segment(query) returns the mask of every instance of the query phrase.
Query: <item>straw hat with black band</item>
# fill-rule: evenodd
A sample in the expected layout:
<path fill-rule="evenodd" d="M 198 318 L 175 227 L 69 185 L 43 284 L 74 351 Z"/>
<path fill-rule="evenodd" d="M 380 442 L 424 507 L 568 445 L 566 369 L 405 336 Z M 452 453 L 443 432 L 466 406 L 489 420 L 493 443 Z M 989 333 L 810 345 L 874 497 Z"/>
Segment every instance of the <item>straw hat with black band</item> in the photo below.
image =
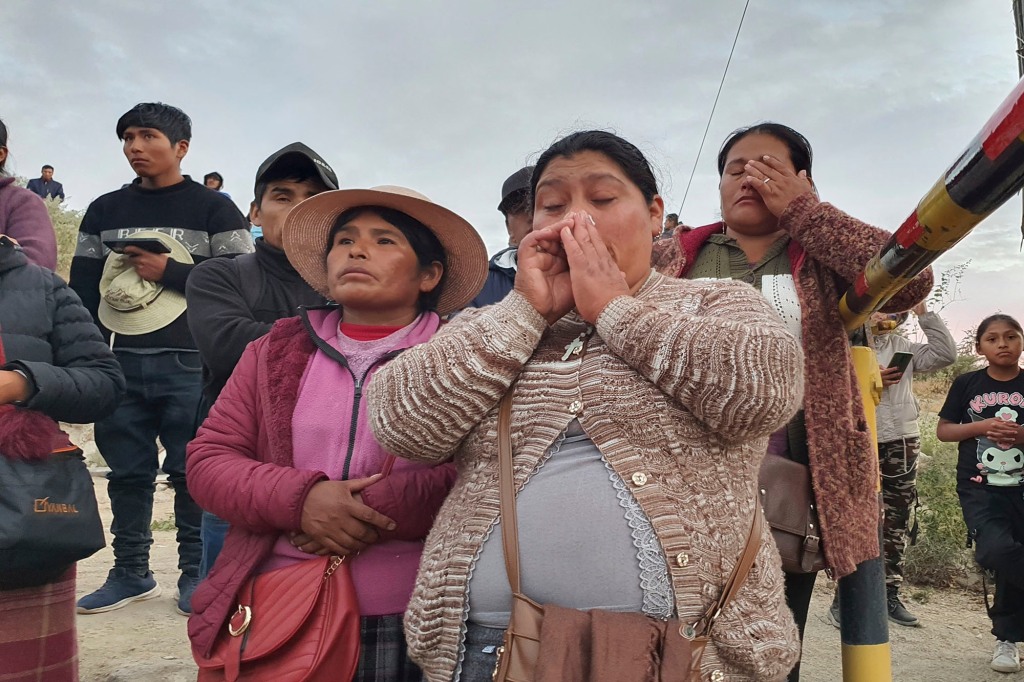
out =
<path fill-rule="evenodd" d="M 486 247 L 476 230 L 465 220 L 453 212 L 433 202 L 423 195 L 408 188 L 387 185 L 366 189 L 347 189 L 323 192 L 303 201 L 289 213 L 283 232 L 284 251 L 292 265 L 313 289 L 330 299 L 325 257 L 328 237 L 338 217 L 348 210 L 362 206 L 387 208 L 402 212 L 423 224 L 437 237 L 446 253 L 446 274 L 436 311 L 442 316 L 465 307 L 482 289 L 488 270 Z"/>

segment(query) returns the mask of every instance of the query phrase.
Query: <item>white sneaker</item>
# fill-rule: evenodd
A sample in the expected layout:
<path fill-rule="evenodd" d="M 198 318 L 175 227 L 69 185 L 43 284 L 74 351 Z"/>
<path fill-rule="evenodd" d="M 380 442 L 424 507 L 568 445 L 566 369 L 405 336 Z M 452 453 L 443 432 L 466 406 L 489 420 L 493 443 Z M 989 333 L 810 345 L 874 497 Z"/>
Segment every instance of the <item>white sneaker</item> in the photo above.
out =
<path fill-rule="evenodd" d="M 1016 642 L 997 640 L 991 664 L 991 668 L 996 671 L 1006 673 L 1010 673 L 1017 672 L 1021 670 L 1019 655 Z"/>

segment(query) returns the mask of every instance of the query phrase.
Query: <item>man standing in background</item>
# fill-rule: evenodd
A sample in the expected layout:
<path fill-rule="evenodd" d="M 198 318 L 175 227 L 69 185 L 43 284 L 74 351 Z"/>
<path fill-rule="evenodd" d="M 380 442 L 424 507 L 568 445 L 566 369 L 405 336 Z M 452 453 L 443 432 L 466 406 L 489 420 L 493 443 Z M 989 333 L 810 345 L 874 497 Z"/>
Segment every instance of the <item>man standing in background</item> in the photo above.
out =
<path fill-rule="evenodd" d="M 674 213 L 666 215 L 662 231 L 658 238 L 663 239 L 670 237 L 678 225 L 678 214 Z"/>
<path fill-rule="evenodd" d="M 316 152 L 301 142 L 295 142 L 275 152 L 262 163 L 256 173 L 253 200 L 250 207 L 250 223 L 263 229 L 262 237 L 255 241 L 255 252 L 230 259 L 212 259 L 195 268 L 188 281 L 186 291 L 188 306 L 187 319 L 201 357 L 203 370 L 203 401 L 198 415 L 197 428 L 204 419 L 226 383 L 248 344 L 267 333 L 276 320 L 296 315 L 299 305 L 321 305 L 325 299 L 305 282 L 288 260 L 283 250 L 284 227 L 287 216 L 300 202 L 323 191 L 338 190 L 338 180 L 333 170 Z M 228 524 L 205 510 L 202 519 L 202 559 L 199 576 L 205 578 L 221 550 Z"/>
<path fill-rule="evenodd" d="M 204 175 L 204 185 L 208 188 L 221 193 L 230 198 L 230 194 L 223 190 L 224 183 L 223 176 L 218 172 L 214 171 Z"/>
<path fill-rule="evenodd" d="M 41 177 L 29 180 L 26 188 L 45 200 L 52 197 L 64 201 L 65 197 L 64 191 L 61 183 L 53 180 L 54 167 L 50 165 L 43 165 L 41 171 Z"/>

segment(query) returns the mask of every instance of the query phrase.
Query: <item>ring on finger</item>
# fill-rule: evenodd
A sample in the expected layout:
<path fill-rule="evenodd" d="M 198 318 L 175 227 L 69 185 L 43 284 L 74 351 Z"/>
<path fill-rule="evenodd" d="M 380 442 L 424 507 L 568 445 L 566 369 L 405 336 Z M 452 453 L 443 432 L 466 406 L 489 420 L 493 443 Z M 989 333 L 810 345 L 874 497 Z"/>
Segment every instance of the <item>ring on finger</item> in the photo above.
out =
<path fill-rule="evenodd" d="M 764 184 L 768 184 L 769 183 L 771 179 L 766 177 L 763 181 Z"/>

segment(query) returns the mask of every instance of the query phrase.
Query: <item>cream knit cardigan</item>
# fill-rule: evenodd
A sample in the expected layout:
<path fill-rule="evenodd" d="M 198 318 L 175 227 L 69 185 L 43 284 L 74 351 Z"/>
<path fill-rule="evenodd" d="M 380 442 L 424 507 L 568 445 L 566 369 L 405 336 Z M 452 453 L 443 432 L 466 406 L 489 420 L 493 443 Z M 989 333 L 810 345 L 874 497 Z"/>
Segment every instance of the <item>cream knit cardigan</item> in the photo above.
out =
<path fill-rule="evenodd" d="M 630 490 L 651 521 L 666 557 L 679 618 L 692 623 L 713 601 L 741 553 L 755 508 L 757 475 L 769 433 L 786 423 L 802 402 L 803 360 L 799 345 L 761 295 L 745 283 L 677 280 L 653 273 L 634 297 L 616 297 L 603 311 L 583 353 L 565 358 L 567 345 L 589 327 L 573 312 L 551 327 L 517 291 L 494 306 L 462 312 L 428 342 L 407 351 L 377 372 L 368 390 L 371 424 L 382 447 L 400 456 L 431 463 L 454 458 L 459 476 L 427 539 L 415 589 L 404 620 L 409 652 L 431 682 L 456 680 L 461 664 L 469 578 L 483 543 L 499 515 L 497 472 L 497 404 L 514 383 L 512 428 L 516 489 L 525 485 L 559 435 L 575 417 Z M 774 680 L 783 679 L 800 655 L 797 631 L 784 599 L 780 559 L 769 534 L 764 535 L 755 565 L 736 600 L 721 615 L 703 661 L 702 673 L 710 680 Z"/>

